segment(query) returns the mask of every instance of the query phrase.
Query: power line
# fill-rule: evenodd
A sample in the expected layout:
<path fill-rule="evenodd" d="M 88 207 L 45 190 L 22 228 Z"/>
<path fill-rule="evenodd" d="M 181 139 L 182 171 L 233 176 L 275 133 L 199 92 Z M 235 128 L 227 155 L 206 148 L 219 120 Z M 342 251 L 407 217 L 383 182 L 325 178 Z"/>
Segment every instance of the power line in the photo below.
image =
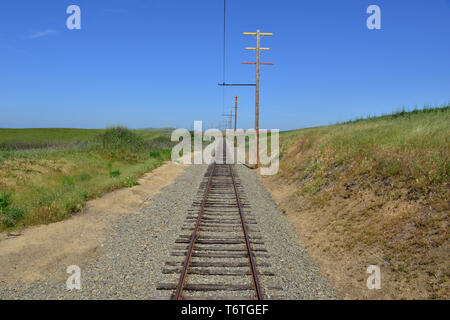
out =
<path fill-rule="evenodd" d="M 235 83 L 226 83 L 226 64 L 227 66 L 226 59 L 227 55 L 226 54 L 226 40 L 227 42 L 226 33 L 226 29 L 227 25 L 226 20 L 227 15 L 226 4 L 226 0 L 224 0 L 224 12 L 223 33 L 223 76 L 222 83 L 217 84 L 222 87 L 231 86 L 255 86 L 255 84 Z M 224 112 L 225 100 L 225 96 L 224 91 L 225 93 L 225 88 L 223 88 L 223 108 L 222 113 Z"/>
<path fill-rule="evenodd" d="M 226 0 L 224 0 L 224 4 L 223 25 L 223 83 L 225 83 L 226 77 Z M 224 113 L 225 103 L 225 87 L 223 87 L 222 92 L 222 113 Z"/>
<path fill-rule="evenodd" d="M 226 0 L 224 0 L 224 16 L 223 31 L 224 35 L 223 36 L 223 83 L 225 83 L 226 77 Z"/>

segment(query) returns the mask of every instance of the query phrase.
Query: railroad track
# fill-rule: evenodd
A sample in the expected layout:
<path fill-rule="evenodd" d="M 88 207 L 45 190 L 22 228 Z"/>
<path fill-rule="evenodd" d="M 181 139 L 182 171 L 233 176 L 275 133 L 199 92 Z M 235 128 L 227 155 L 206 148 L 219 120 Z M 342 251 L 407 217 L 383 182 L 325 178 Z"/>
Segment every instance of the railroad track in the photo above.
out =
<path fill-rule="evenodd" d="M 239 179 L 234 170 L 233 165 L 227 164 L 218 164 L 214 162 L 208 168 L 198 191 L 197 196 L 187 214 L 181 233 L 175 242 L 171 256 L 183 260 L 167 261 L 163 273 L 176 275 L 178 280 L 171 283 L 160 283 L 156 289 L 173 291 L 169 299 L 179 300 L 212 299 L 226 300 L 237 299 L 248 300 L 253 299 L 262 300 L 268 297 L 264 289 L 275 290 L 282 290 L 276 287 L 264 288 L 260 278 L 274 276 L 274 272 L 263 270 L 271 265 L 263 260 L 269 257 L 255 219 Z M 214 292 L 214 296 L 205 294 L 205 292 Z"/>

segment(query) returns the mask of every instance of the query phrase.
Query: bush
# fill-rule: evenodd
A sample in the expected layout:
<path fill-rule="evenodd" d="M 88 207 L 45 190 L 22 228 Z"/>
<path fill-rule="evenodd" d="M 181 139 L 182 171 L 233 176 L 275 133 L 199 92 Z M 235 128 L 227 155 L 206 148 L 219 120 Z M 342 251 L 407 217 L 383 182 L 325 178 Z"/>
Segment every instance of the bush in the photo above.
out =
<path fill-rule="evenodd" d="M 16 221 L 10 217 L 8 216 L 3 216 L 1 220 L 3 224 L 7 227 L 13 227 L 16 223 Z"/>
<path fill-rule="evenodd" d="M 2 192 L 0 194 L 0 211 L 5 208 L 12 204 L 11 194 L 10 193 Z"/>
<path fill-rule="evenodd" d="M 160 156 L 160 152 L 158 151 L 150 151 L 150 157 L 159 158 Z"/>
<path fill-rule="evenodd" d="M 0 214 L 1 222 L 7 227 L 13 227 L 17 222 L 19 220 L 23 218 L 25 214 L 22 209 L 12 205 L 13 201 L 12 201 L 10 193 L 2 192 L 0 195 Z"/>
<path fill-rule="evenodd" d="M 148 141 L 147 140 L 147 144 L 148 148 L 153 149 L 169 149 L 173 148 L 176 144 L 178 142 L 173 142 L 169 136 L 159 136 L 155 138 Z"/>
<path fill-rule="evenodd" d="M 111 178 L 120 176 L 120 174 L 121 174 L 119 170 L 111 170 L 110 172 L 110 176 Z"/>
<path fill-rule="evenodd" d="M 70 176 L 63 176 L 62 179 L 62 184 L 65 185 L 71 185 L 71 186 L 75 184 L 73 178 Z"/>
<path fill-rule="evenodd" d="M 83 181 L 87 181 L 91 179 L 92 177 L 92 176 L 86 173 L 83 173 L 79 175 L 79 180 Z"/>
<path fill-rule="evenodd" d="M 154 150 L 150 151 L 150 157 L 152 157 L 161 160 L 166 160 L 170 159 L 171 155 L 171 149 L 156 149 L 158 150 Z"/>
<path fill-rule="evenodd" d="M 129 188 L 140 184 L 133 178 L 129 176 L 127 176 L 124 181 L 123 184 L 124 187 L 128 187 Z"/>
<path fill-rule="evenodd" d="M 24 216 L 25 215 L 23 210 L 15 206 L 11 206 L 3 210 L 3 212 L 5 215 L 10 217 L 15 220 L 19 220 L 23 218 Z"/>
<path fill-rule="evenodd" d="M 119 126 L 115 127 L 111 127 L 106 129 L 104 133 L 99 136 L 101 142 L 104 150 L 110 151 L 113 155 L 117 155 L 117 152 L 143 152 L 146 148 L 145 140 L 140 136 L 133 131 L 125 127 Z"/>

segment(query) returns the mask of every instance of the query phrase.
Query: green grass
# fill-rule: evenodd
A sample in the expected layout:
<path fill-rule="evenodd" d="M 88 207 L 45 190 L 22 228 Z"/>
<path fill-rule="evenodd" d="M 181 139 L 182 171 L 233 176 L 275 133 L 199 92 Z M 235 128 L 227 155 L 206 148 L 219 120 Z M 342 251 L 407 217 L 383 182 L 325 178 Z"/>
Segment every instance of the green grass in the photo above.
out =
<path fill-rule="evenodd" d="M 290 207 L 298 207 L 298 214 L 304 215 L 307 228 L 319 227 L 325 236 L 314 243 L 316 234 L 309 234 L 313 246 L 333 238 L 337 239 L 331 258 L 341 254 L 341 250 L 359 260 L 359 252 L 380 252 L 389 267 L 397 271 L 413 270 L 423 275 L 425 262 L 433 256 L 437 257 L 431 266 L 436 274 L 436 281 L 445 281 L 444 270 L 448 270 L 448 256 L 442 252 L 448 252 L 448 222 L 450 215 L 450 106 L 440 108 L 428 108 L 423 110 L 401 111 L 392 114 L 351 121 L 335 125 L 284 132 L 280 133 L 280 169 L 277 175 L 267 178 L 273 188 L 282 185 L 290 186 L 286 194 Z M 448 296 L 444 286 L 435 285 L 432 289 L 433 294 L 437 293 L 442 297 Z"/>
<path fill-rule="evenodd" d="M 162 132 L 146 132 L 117 127 L 104 130 L 55 129 L 0 129 L 0 194 L 9 194 L 8 198 L 0 198 L 9 203 L 8 214 L 2 213 L 3 222 L 0 221 L 0 231 L 34 225 L 59 221 L 80 210 L 85 201 L 93 199 L 117 188 L 134 186 L 138 177 L 161 164 L 170 158 L 170 151 L 173 144 L 170 140 L 170 134 Z M 18 213 L 23 211 L 23 217 Z"/>
<path fill-rule="evenodd" d="M 450 106 L 439 108 L 429 108 L 421 110 L 401 111 L 388 115 L 352 121 L 336 125 L 283 132 L 280 136 L 280 151 L 281 157 L 280 170 L 277 178 L 295 184 L 299 195 L 310 195 L 312 203 L 321 203 L 321 199 L 328 195 L 348 197 L 363 191 L 369 190 L 384 203 L 398 199 L 406 201 L 418 201 L 420 205 L 437 212 L 448 212 L 450 193 L 449 183 L 450 179 Z M 433 223 L 437 225 L 444 218 L 448 216 L 444 214 Z M 385 228 L 394 230 L 397 226 L 393 223 Z M 411 219 L 415 216 L 411 214 L 407 219 Z"/>
<path fill-rule="evenodd" d="M 286 157 L 288 152 L 300 154 L 294 167 L 293 163 L 287 164 L 295 174 L 289 178 L 294 181 L 303 175 L 314 171 L 314 177 L 319 178 L 339 167 L 339 171 L 350 170 L 352 175 L 365 176 L 371 181 L 386 178 L 402 181 L 406 186 L 413 187 L 428 193 L 432 186 L 440 186 L 450 178 L 450 107 L 446 107 L 395 113 L 376 118 L 362 119 L 332 126 L 314 128 L 285 132 L 281 134 L 281 158 Z M 287 151 L 295 145 L 294 150 Z"/>
<path fill-rule="evenodd" d="M 0 143 L 9 142 L 61 142 L 59 141 L 67 142 L 87 140 L 94 137 L 105 130 L 101 129 L 78 129 L 62 128 L 16 129 L 8 129 L 0 128 Z"/>
<path fill-rule="evenodd" d="M 82 129 L 60 128 L 18 129 L 10 129 L 0 128 L 0 150 L 19 150 L 41 148 L 45 148 L 57 146 L 67 146 L 72 147 L 78 144 L 83 145 L 102 134 L 106 133 L 105 129 Z M 157 138 L 170 136 L 170 133 L 162 132 L 139 130 L 130 130 L 136 133 L 146 141 L 149 141 Z"/>

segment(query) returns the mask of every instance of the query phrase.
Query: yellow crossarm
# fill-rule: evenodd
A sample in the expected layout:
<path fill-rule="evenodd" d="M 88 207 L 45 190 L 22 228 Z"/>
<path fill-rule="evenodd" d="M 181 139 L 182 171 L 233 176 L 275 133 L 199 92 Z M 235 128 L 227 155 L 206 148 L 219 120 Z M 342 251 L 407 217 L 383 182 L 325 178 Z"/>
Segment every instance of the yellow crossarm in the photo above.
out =
<path fill-rule="evenodd" d="M 249 50 L 255 50 L 258 48 L 252 47 L 247 47 L 244 49 Z M 270 48 L 260 48 L 260 50 L 270 50 Z"/>
<path fill-rule="evenodd" d="M 257 35 L 257 33 L 253 32 L 243 32 L 243 35 Z M 273 33 L 260 33 L 261 36 L 273 36 Z"/>

